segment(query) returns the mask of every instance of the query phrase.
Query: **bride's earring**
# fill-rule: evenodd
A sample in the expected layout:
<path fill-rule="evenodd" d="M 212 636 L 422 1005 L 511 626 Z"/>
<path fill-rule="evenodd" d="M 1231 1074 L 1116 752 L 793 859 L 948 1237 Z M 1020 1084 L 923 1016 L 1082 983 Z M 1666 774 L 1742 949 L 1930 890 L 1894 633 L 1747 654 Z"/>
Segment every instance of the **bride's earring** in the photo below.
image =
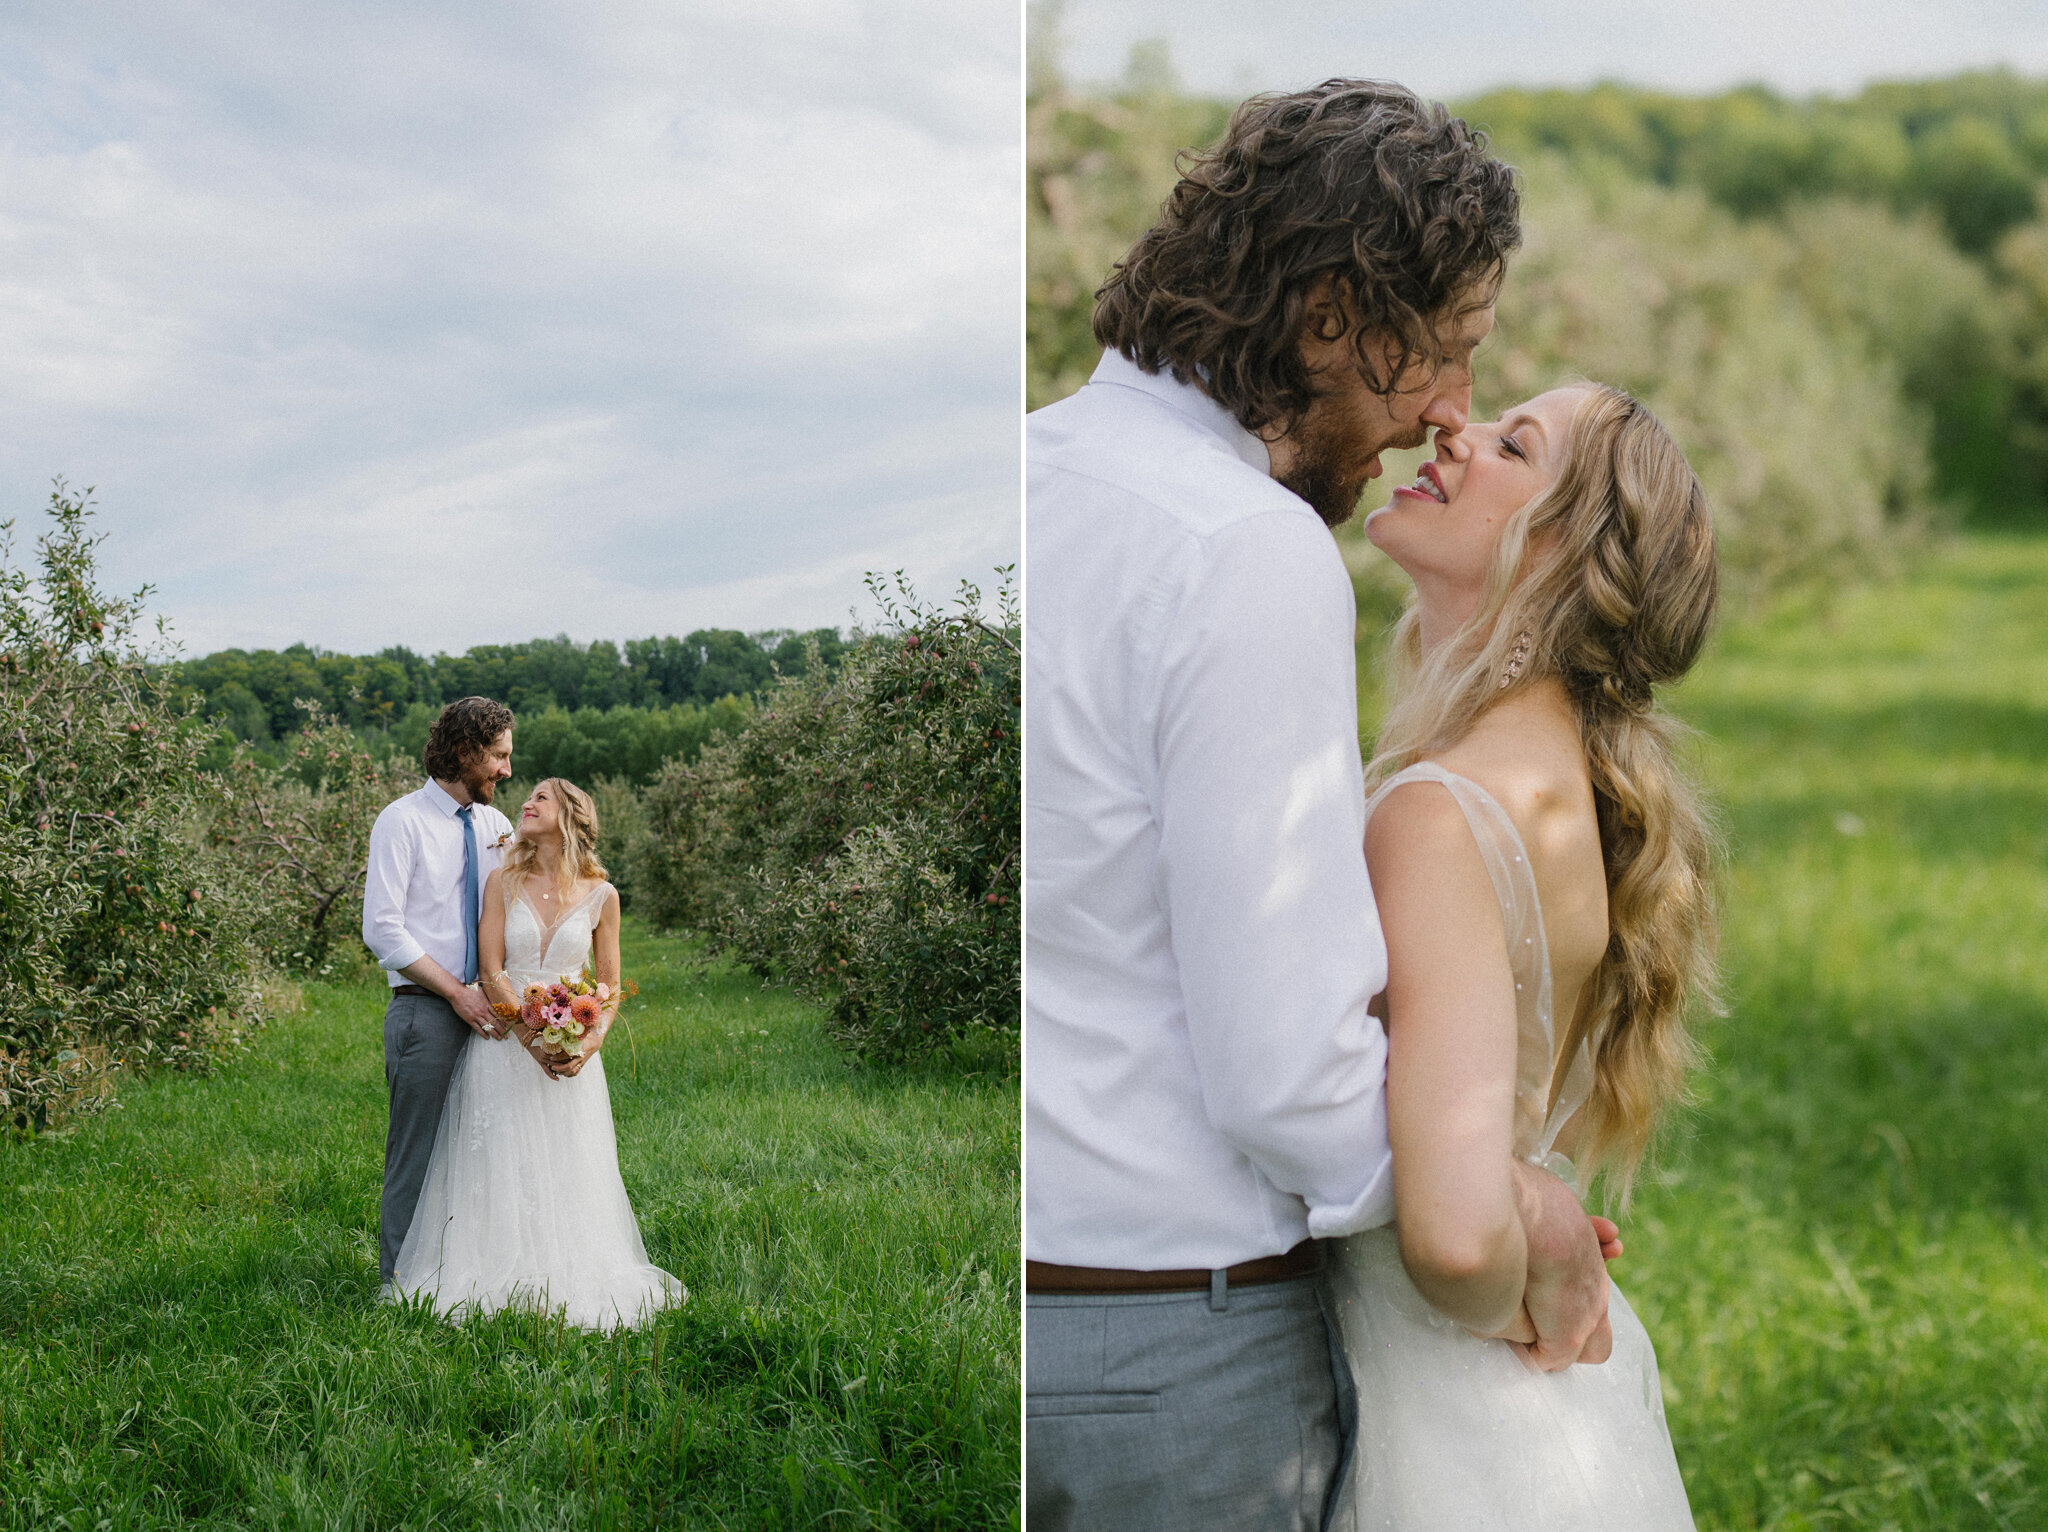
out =
<path fill-rule="evenodd" d="M 1525 629 L 1517 637 L 1512 648 L 1499 683 L 1499 689 L 1506 689 L 1518 679 L 1525 665 L 1532 642 L 1532 635 Z"/>

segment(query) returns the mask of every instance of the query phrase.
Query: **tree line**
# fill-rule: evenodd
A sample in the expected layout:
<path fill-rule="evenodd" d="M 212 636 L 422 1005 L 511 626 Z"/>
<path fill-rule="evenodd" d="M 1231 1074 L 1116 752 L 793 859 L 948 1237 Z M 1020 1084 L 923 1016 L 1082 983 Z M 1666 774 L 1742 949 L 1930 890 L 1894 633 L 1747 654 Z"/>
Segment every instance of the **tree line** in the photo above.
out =
<path fill-rule="evenodd" d="M 492 696 L 522 714 L 711 706 L 726 697 L 748 697 L 769 685 L 776 673 L 802 674 L 812 648 L 826 667 L 836 667 L 846 643 L 837 628 L 801 633 L 783 628 L 752 633 L 706 628 L 686 635 L 581 643 L 564 635 L 521 643 L 474 646 L 460 654 L 424 656 L 397 645 L 370 655 L 346 655 L 299 643 L 282 650 L 230 648 L 175 664 L 164 677 L 169 688 L 207 717 L 217 717 L 237 740 L 257 744 L 280 741 L 304 728 L 307 702 L 322 717 L 333 717 L 358 730 L 425 732 L 423 723 L 445 703 L 470 694 Z"/>

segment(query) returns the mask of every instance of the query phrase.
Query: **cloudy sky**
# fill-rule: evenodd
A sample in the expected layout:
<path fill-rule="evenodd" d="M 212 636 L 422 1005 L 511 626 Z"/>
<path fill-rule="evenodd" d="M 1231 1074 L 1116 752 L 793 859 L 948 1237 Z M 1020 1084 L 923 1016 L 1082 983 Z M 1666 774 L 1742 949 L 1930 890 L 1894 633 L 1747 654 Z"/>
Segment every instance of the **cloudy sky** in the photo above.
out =
<path fill-rule="evenodd" d="M 30 532 L 55 476 L 95 487 L 112 583 L 151 582 L 188 653 L 302 640 L 356 653 L 400 642 L 428 651 L 565 631 L 581 638 L 847 622 L 866 570 L 904 568 L 935 597 L 1018 556 L 1021 28 L 1014 0 L 608 0 L 603 4 L 362 0 L 296 6 L 250 0 L 10 0 L 0 23 L 0 513 Z"/>
<path fill-rule="evenodd" d="M 1654 0 L 1469 0 L 1456 5 L 1398 0 L 1267 0 L 1253 7 L 1238 0 L 1067 0 L 1060 25 L 1068 74 L 1085 82 L 1116 79 L 1135 41 L 1164 38 L 1183 81 L 1216 95 L 1306 85 L 1336 73 L 1396 78 L 1429 95 L 1449 98 L 1506 83 L 1587 84 L 1606 77 L 1681 91 L 1708 91 L 1757 80 L 1794 94 L 1850 92 L 1872 78 L 1924 77 L 2004 63 L 2027 73 L 2048 73 L 2048 5 L 2030 0 Z"/>

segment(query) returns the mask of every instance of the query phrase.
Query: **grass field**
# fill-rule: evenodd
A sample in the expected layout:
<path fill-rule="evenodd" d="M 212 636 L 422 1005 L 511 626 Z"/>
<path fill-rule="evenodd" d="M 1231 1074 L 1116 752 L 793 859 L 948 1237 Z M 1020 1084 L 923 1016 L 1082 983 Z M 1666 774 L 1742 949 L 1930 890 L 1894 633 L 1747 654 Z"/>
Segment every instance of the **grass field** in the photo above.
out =
<path fill-rule="evenodd" d="M 1015 1079 L 883 1074 L 851 1068 L 822 1038 L 816 1013 L 738 973 L 695 968 L 684 945 L 628 926 L 625 970 L 641 984 L 632 1044 L 616 1033 L 606 1053 L 624 1173 L 652 1260 L 684 1277 L 692 1300 L 641 1333 L 602 1339 L 516 1314 L 458 1327 L 374 1304 L 376 1205 L 385 1117 L 379 997 L 372 985 L 317 986 L 245 1056 L 208 1079 L 177 1076 L 124 1084 L 121 1109 L 64 1135 L 0 1148 L 0 1527 L 810 1527 L 1004 1527 L 1017 1519 L 1018 1106 Z"/>
<path fill-rule="evenodd" d="M 1724 951 L 1732 1013 L 1707 1033 L 1714 1054 L 1689 1131 L 1637 1202 L 1619 1271 L 1659 1344 L 1674 1436 L 1703 1528 L 2039 1528 L 2048 1522 L 2048 540 L 1972 539 L 1933 555 L 1907 580 L 1729 629 L 1678 704 L 1706 734 L 1709 778 L 1727 813 L 1732 849 Z"/>
<path fill-rule="evenodd" d="M 1724 950 L 1732 1013 L 1706 1030 L 1714 1061 L 1699 1083 L 1699 1105 L 1634 1202 L 1617 1271 L 1657 1340 L 1677 1450 L 1701 1528 L 2027 1529 L 2048 1526 L 2048 541 L 1977 539 L 1940 550 L 1904 581 L 1728 626 L 1676 704 L 1706 735 L 1704 760 L 1731 837 Z"/>

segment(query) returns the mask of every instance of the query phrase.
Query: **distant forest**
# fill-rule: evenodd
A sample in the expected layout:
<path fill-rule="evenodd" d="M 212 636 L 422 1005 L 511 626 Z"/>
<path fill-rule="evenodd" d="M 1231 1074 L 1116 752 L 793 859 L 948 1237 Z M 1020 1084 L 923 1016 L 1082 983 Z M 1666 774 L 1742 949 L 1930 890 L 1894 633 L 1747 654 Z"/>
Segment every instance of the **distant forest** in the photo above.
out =
<path fill-rule="evenodd" d="M 563 635 L 514 644 L 475 646 L 458 655 L 423 656 L 401 646 L 365 656 L 345 655 L 298 643 L 281 651 L 229 649 L 175 664 L 169 677 L 207 717 L 218 718 L 238 740 L 260 745 L 295 734 L 307 720 L 301 700 L 363 732 L 386 732 L 404 723 L 409 712 L 432 710 L 465 695 L 485 695 L 503 701 L 523 716 L 560 710 L 663 709 L 685 704 L 703 708 L 725 697 L 747 697 L 767 686 L 776 669 L 788 675 L 806 671 L 807 640 L 814 640 L 822 664 L 833 670 L 846 646 L 837 629 L 802 633 L 781 629 L 748 634 L 734 630 L 698 630 L 686 636 L 578 643 Z"/>

